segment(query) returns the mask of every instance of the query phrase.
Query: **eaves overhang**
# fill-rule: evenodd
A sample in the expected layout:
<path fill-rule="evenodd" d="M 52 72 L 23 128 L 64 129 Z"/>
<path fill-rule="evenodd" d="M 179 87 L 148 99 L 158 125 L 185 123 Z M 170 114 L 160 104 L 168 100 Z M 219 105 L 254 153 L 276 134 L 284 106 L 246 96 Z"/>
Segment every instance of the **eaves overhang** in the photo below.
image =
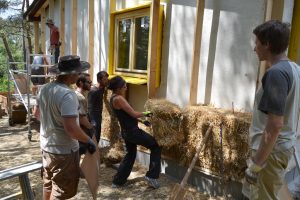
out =
<path fill-rule="evenodd" d="M 38 11 L 40 10 L 47 0 L 34 0 L 32 3 L 23 15 L 23 18 L 27 20 L 28 21 L 40 21 L 40 15 L 37 16 Z"/>

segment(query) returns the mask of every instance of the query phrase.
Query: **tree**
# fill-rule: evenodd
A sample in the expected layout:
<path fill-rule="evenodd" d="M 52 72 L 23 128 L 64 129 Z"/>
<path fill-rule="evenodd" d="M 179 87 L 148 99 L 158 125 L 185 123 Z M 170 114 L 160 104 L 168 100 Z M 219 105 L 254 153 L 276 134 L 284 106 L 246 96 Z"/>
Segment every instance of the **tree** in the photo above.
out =
<path fill-rule="evenodd" d="M 31 53 L 32 49 L 31 39 L 32 31 L 31 24 L 30 24 L 22 19 L 25 8 L 29 8 L 29 0 L 0 0 L 0 41 L 4 41 L 0 43 L 0 91 L 3 91 L 3 88 L 7 88 L 3 84 L 7 82 L 7 76 L 5 76 L 7 69 L 6 62 L 7 60 L 12 61 L 20 61 L 25 60 L 25 40 L 26 40 Z M 13 69 L 17 69 L 17 66 L 9 66 Z M 1 14 L 5 14 L 5 18 L 1 17 Z"/>

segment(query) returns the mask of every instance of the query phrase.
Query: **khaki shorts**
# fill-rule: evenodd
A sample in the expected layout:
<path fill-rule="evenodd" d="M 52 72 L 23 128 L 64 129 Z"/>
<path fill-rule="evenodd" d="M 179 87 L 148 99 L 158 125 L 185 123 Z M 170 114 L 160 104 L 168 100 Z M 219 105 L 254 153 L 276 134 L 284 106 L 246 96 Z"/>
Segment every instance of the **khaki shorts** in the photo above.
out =
<path fill-rule="evenodd" d="M 67 199 L 72 197 L 76 195 L 79 179 L 80 172 L 79 161 L 79 155 L 78 151 L 74 152 L 70 154 L 54 154 L 43 151 L 42 153 L 43 161 L 43 189 L 46 191 L 51 192 L 52 197 L 55 199 Z"/>

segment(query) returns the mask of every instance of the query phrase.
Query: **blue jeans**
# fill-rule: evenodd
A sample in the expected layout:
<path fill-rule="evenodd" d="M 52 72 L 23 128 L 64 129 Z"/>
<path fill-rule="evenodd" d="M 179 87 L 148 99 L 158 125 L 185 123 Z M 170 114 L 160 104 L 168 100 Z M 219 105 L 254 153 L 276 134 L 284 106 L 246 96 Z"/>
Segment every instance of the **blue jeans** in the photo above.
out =
<path fill-rule="evenodd" d="M 113 181 L 114 184 L 121 185 L 125 184 L 132 170 L 135 161 L 137 150 L 137 145 L 141 145 L 151 150 L 150 156 L 150 160 L 149 169 L 145 176 L 156 179 L 159 177 L 161 166 L 160 162 L 161 158 L 161 149 L 158 145 L 155 139 L 150 135 L 144 131 L 138 128 L 134 130 L 126 132 L 122 131 L 122 136 L 125 141 L 125 142 L 127 153 L 121 162 L 116 175 L 114 176 Z"/>

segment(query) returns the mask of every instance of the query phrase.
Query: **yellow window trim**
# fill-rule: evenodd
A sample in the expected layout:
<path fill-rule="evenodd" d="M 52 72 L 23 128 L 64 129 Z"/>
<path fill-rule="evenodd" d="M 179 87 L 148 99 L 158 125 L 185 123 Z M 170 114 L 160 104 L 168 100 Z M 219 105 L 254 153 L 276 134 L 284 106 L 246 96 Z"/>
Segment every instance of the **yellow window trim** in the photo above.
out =
<path fill-rule="evenodd" d="M 297 59 L 298 53 L 300 50 L 299 44 L 300 36 L 300 1 L 295 1 L 293 12 L 292 24 L 291 31 L 290 44 L 289 42 L 288 56 L 291 60 L 296 61 Z"/>
<path fill-rule="evenodd" d="M 109 36 L 108 65 L 108 72 L 111 78 L 117 75 L 118 75 L 122 76 L 128 83 L 135 84 L 139 85 L 148 83 L 147 82 L 147 74 L 142 74 L 144 73 L 138 74 L 122 72 L 114 72 L 114 56 L 116 52 L 115 51 L 114 47 L 115 27 L 115 21 L 116 15 L 123 14 L 123 13 L 135 11 L 140 10 L 151 7 L 151 3 L 150 3 L 139 6 L 125 9 L 124 9 L 110 13 Z M 161 67 L 161 62 L 160 64 L 161 58 L 162 36 L 163 23 L 164 17 L 164 7 L 162 4 L 160 7 L 159 19 L 158 38 L 158 51 L 157 60 L 158 60 L 156 68 L 156 87 L 159 87 L 160 83 Z M 152 18 L 151 14 L 150 13 L 150 18 Z"/>
<path fill-rule="evenodd" d="M 147 79 L 145 78 L 140 78 L 129 76 L 122 76 L 121 74 L 121 76 L 126 82 L 127 83 L 138 85 L 142 85 L 147 84 Z M 118 75 L 115 74 L 113 75 L 109 75 L 109 79 L 113 78 L 114 77 Z"/>

